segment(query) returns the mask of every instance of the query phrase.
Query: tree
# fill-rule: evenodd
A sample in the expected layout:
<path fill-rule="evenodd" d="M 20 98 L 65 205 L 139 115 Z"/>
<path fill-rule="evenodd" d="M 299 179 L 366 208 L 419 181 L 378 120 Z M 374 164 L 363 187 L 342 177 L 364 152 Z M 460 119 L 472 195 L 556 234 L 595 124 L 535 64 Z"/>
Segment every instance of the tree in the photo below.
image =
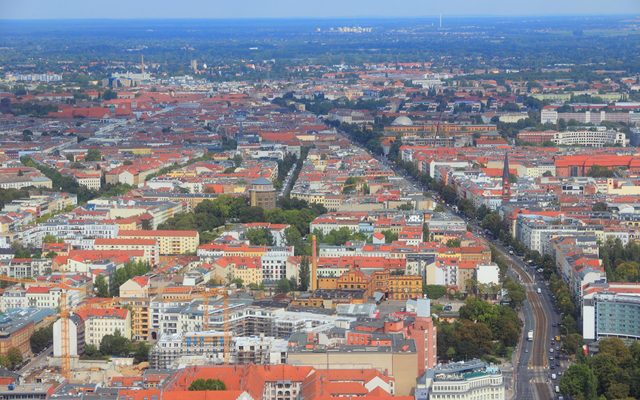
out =
<path fill-rule="evenodd" d="M 381 232 L 384 235 L 385 239 L 385 243 L 391 243 L 398 240 L 398 234 L 390 230 L 385 230 Z"/>
<path fill-rule="evenodd" d="M 425 285 L 423 289 L 423 294 L 426 294 L 429 299 L 438 299 L 443 297 L 446 293 L 446 287 L 441 285 Z"/>
<path fill-rule="evenodd" d="M 137 363 L 148 361 L 150 348 L 148 344 L 144 342 L 138 342 L 133 346 L 133 350 L 134 360 Z"/>
<path fill-rule="evenodd" d="M 37 354 L 49 346 L 53 343 L 53 323 L 48 326 L 43 328 L 40 328 L 34 332 L 30 338 L 30 346 L 33 353 Z"/>
<path fill-rule="evenodd" d="M 245 235 L 252 245 L 265 246 L 274 246 L 274 240 L 271 231 L 265 228 L 251 228 L 246 231 Z"/>
<path fill-rule="evenodd" d="M 93 359 L 99 359 L 103 357 L 99 350 L 95 345 L 91 344 L 86 344 L 84 350 L 84 358 Z"/>
<path fill-rule="evenodd" d="M 10 347 L 6 355 L 7 363 L 6 367 L 11 370 L 15 369 L 23 362 L 23 358 L 22 353 L 19 349 L 15 347 Z"/>
<path fill-rule="evenodd" d="M 596 202 L 592 207 L 592 211 L 607 211 L 608 209 L 607 204 L 604 202 Z"/>
<path fill-rule="evenodd" d="M 64 241 L 58 240 L 59 239 L 55 236 L 50 234 L 46 234 L 42 239 L 43 243 L 51 244 L 52 243 L 60 243 Z"/>
<path fill-rule="evenodd" d="M 587 175 L 590 177 L 599 178 L 610 178 L 614 176 L 614 171 L 606 167 L 604 167 L 597 165 L 595 165 L 590 168 Z"/>
<path fill-rule="evenodd" d="M 85 157 L 85 160 L 88 161 L 92 162 L 101 161 L 102 157 L 101 153 L 98 149 L 92 148 L 93 149 L 89 149 Z"/>
<path fill-rule="evenodd" d="M 102 339 L 100 345 L 100 351 L 103 355 L 116 356 L 128 356 L 130 351 L 130 340 L 122 336 L 119 330 L 116 330 L 113 335 L 105 335 Z"/>
<path fill-rule="evenodd" d="M 459 239 L 450 239 L 446 242 L 446 246 L 450 248 L 454 248 L 462 246 L 461 245 L 461 240 Z"/>
<path fill-rule="evenodd" d="M 97 297 L 101 297 L 103 298 L 110 297 L 109 294 L 109 288 L 108 284 L 104 275 L 98 275 L 96 278 L 95 283 L 96 293 Z"/>
<path fill-rule="evenodd" d="M 26 129 L 22 131 L 23 141 L 28 142 L 32 141 L 33 136 L 33 132 L 31 130 L 27 129 Z"/>
<path fill-rule="evenodd" d="M 593 400 L 597 399 L 597 395 L 596 391 L 597 387 L 597 382 L 596 377 L 591 369 L 586 364 L 575 364 L 570 366 L 562 377 L 559 386 L 561 391 L 564 395 L 576 400 Z"/>
<path fill-rule="evenodd" d="M 519 283 L 507 276 L 504 281 L 503 286 L 508 292 L 512 307 L 517 309 L 521 307 L 524 302 L 526 298 L 526 293 L 524 287 Z"/>
<path fill-rule="evenodd" d="M 309 258 L 304 255 L 301 260 L 300 268 L 299 273 L 299 291 L 307 291 L 309 288 L 311 279 L 316 279 L 313 277 L 311 277 L 310 269 L 310 265 Z"/>
<path fill-rule="evenodd" d="M 564 352 L 570 355 L 574 355 L 578 353 L 582 349 L 583 341 L 582 335 L 576 333 L 572 333 L 567 335 L 564 341 L 563 340 L 562 348 Z"/>
<path fill-rule="evenodd" d="M 233 161 L 236 168 L 241 166 L 243 159 L 241 155 L 240 154 L 236 154 L 233 158 Z"/>
<path fill-rule="evenodd" d="M 116 92 L 110 89 L 109 89 L 102 93 L 102 99 L 105 100 L 110 100 L 115 99 L 118 97 Z"/>
<path fill-rule="evenodd" d="M 191 383 L 188 389 L 190 391 L 223 391 L 227 389 L 225 383 L 218 379 L 207 379 L 199 378 Z"/>
<path fill-rule="evenodd" d="M 481 223 L 481 228 L 488 230 L 496 237 L 498 237 L 500 232 L 502 228 L 502 220 L 498 213 L 492 212 L 486 215 L 483 219 Z"/>
<path fill-rule="evenodd" d="M 288 293 L 292 290 L 290 281 L 286 278 L 282 278 L 277 282 L 276 291 L 278 293 Z"/>

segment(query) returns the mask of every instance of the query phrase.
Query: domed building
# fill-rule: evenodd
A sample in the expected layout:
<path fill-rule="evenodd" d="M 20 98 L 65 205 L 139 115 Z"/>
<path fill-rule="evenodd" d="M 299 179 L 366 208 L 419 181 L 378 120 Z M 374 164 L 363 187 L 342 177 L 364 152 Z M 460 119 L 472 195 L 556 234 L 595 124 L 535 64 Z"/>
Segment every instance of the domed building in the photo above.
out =
<path fill-rule="evenodd" d="M 412 126 L 413 124 L 413 122 L 409 117 L 405 116 L 399 116 L 401 117 L 397 117 L 391 124 L 393 126 Z"/>

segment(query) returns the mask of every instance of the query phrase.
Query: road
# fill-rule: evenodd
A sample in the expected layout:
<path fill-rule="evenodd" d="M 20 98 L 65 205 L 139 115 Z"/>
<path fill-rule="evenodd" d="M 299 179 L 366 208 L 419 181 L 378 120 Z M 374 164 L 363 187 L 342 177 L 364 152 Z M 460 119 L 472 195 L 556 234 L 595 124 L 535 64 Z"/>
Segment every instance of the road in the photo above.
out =
<path fill-rule="evenodd" d="M 557 383 L 550 378 L 549 351 L 552 337 L 559 334 L 554 326 L 559 326 L 560 317 L 554 308 L 550 292 L 542 281 L 536 278 L 535 272 L 520 258 L 514 255 L 498 241 L 486 236 L 484 232 L 475 221 L 468 221 L 475 233 L 493 244 L 497 250 L 510 264 L 509 274 L 523 284 L 526 292 L 526 300 L 522 306 L 523 324 L 523 331 L 520 344 L 516 349 L 514 356 L 515 364 L 513 370 L 513 375 L 509 377 L 514 388 L 512 398 L 518 400 L 536 399 L 547 400 L 554 398 L 554 388 Z M 396 166 L 389 162 L 383 157 L 377 157 L 400 176 L 404 177 L 416 187 L 420 187 L 437 199 L 437 195 L 425 188 L 417 181 Z M 439 203 L 448 213 L 459 214 L 456 210 L 440 201 Z M 529 342 L 526 335 L 529 330 L 534 330 L 534 340 Z"/>
<path fill-rule="evenodd" d="M 39 369 L 46 364 L 48 356 L 52 355 L 53 351 L 53 346 L 50 346 L 29 360 L 30 361 L 17 371 L 25 379 L 29 374 L 31 372 L 35 370 Z"/>

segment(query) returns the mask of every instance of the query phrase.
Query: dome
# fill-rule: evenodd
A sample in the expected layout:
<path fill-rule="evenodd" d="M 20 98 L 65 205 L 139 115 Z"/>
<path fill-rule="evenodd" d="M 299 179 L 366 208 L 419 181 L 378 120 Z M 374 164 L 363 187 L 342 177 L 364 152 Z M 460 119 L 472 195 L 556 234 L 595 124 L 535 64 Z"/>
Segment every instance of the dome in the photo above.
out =
<path fill-rule="evenodd" d="M 391 125 L 396 126 L 411 126 L 413 125 L 413 121 L 408 117 L 404 116 L 399 116 L 401 117 L 398 117 L 393 121 Z"/>

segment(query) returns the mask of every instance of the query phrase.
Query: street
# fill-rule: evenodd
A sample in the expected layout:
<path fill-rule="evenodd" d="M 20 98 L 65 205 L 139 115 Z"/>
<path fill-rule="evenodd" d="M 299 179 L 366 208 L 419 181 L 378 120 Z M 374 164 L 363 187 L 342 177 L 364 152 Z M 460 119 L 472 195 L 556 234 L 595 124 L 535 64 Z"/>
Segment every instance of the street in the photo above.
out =
<path fill-rule="evenodd" d="M 559 334 L 554 326 L 559 326 L 560 317 L 554 308 L 550 292 L 543 281 L 536 279 L 535 272 L 531 273 L 530 268 L 521 258 L 512 254 L 498 241 L 487 236 L 476 221 L 470 220 L 468 222 L 475 234 L 484 238 L 494 246 L 510 264 L 509 274 L 521 283 L 524 287 L 526 292 L 526 300 L 522 306 L 523 328 L 520 342 L 515 351 L 514 358 L 515 362 L 511 378 L 513 390 L 513 399 L 540 399 L 545 400 L 554 398 L 554 390 L 559 380 L 559 376 L 555 381 L 551 379 L 550 364 L 548 360 L 551 340 L 554 336 Z M 397 175 L 405 178 L 416 187 L 422 187 L 420 183 L 383 157 L 377 158 L 394 170 Z M 449 213 L 458 214 L 453 208 L 439 200 L 440 206 Z M 527 333 L 530 329 L 534 331 L 533 341 L 527 341 Z M 423 187 L 424 191 L 429 193 L 434 199 L 438 198 L 434 193 Z"/>

